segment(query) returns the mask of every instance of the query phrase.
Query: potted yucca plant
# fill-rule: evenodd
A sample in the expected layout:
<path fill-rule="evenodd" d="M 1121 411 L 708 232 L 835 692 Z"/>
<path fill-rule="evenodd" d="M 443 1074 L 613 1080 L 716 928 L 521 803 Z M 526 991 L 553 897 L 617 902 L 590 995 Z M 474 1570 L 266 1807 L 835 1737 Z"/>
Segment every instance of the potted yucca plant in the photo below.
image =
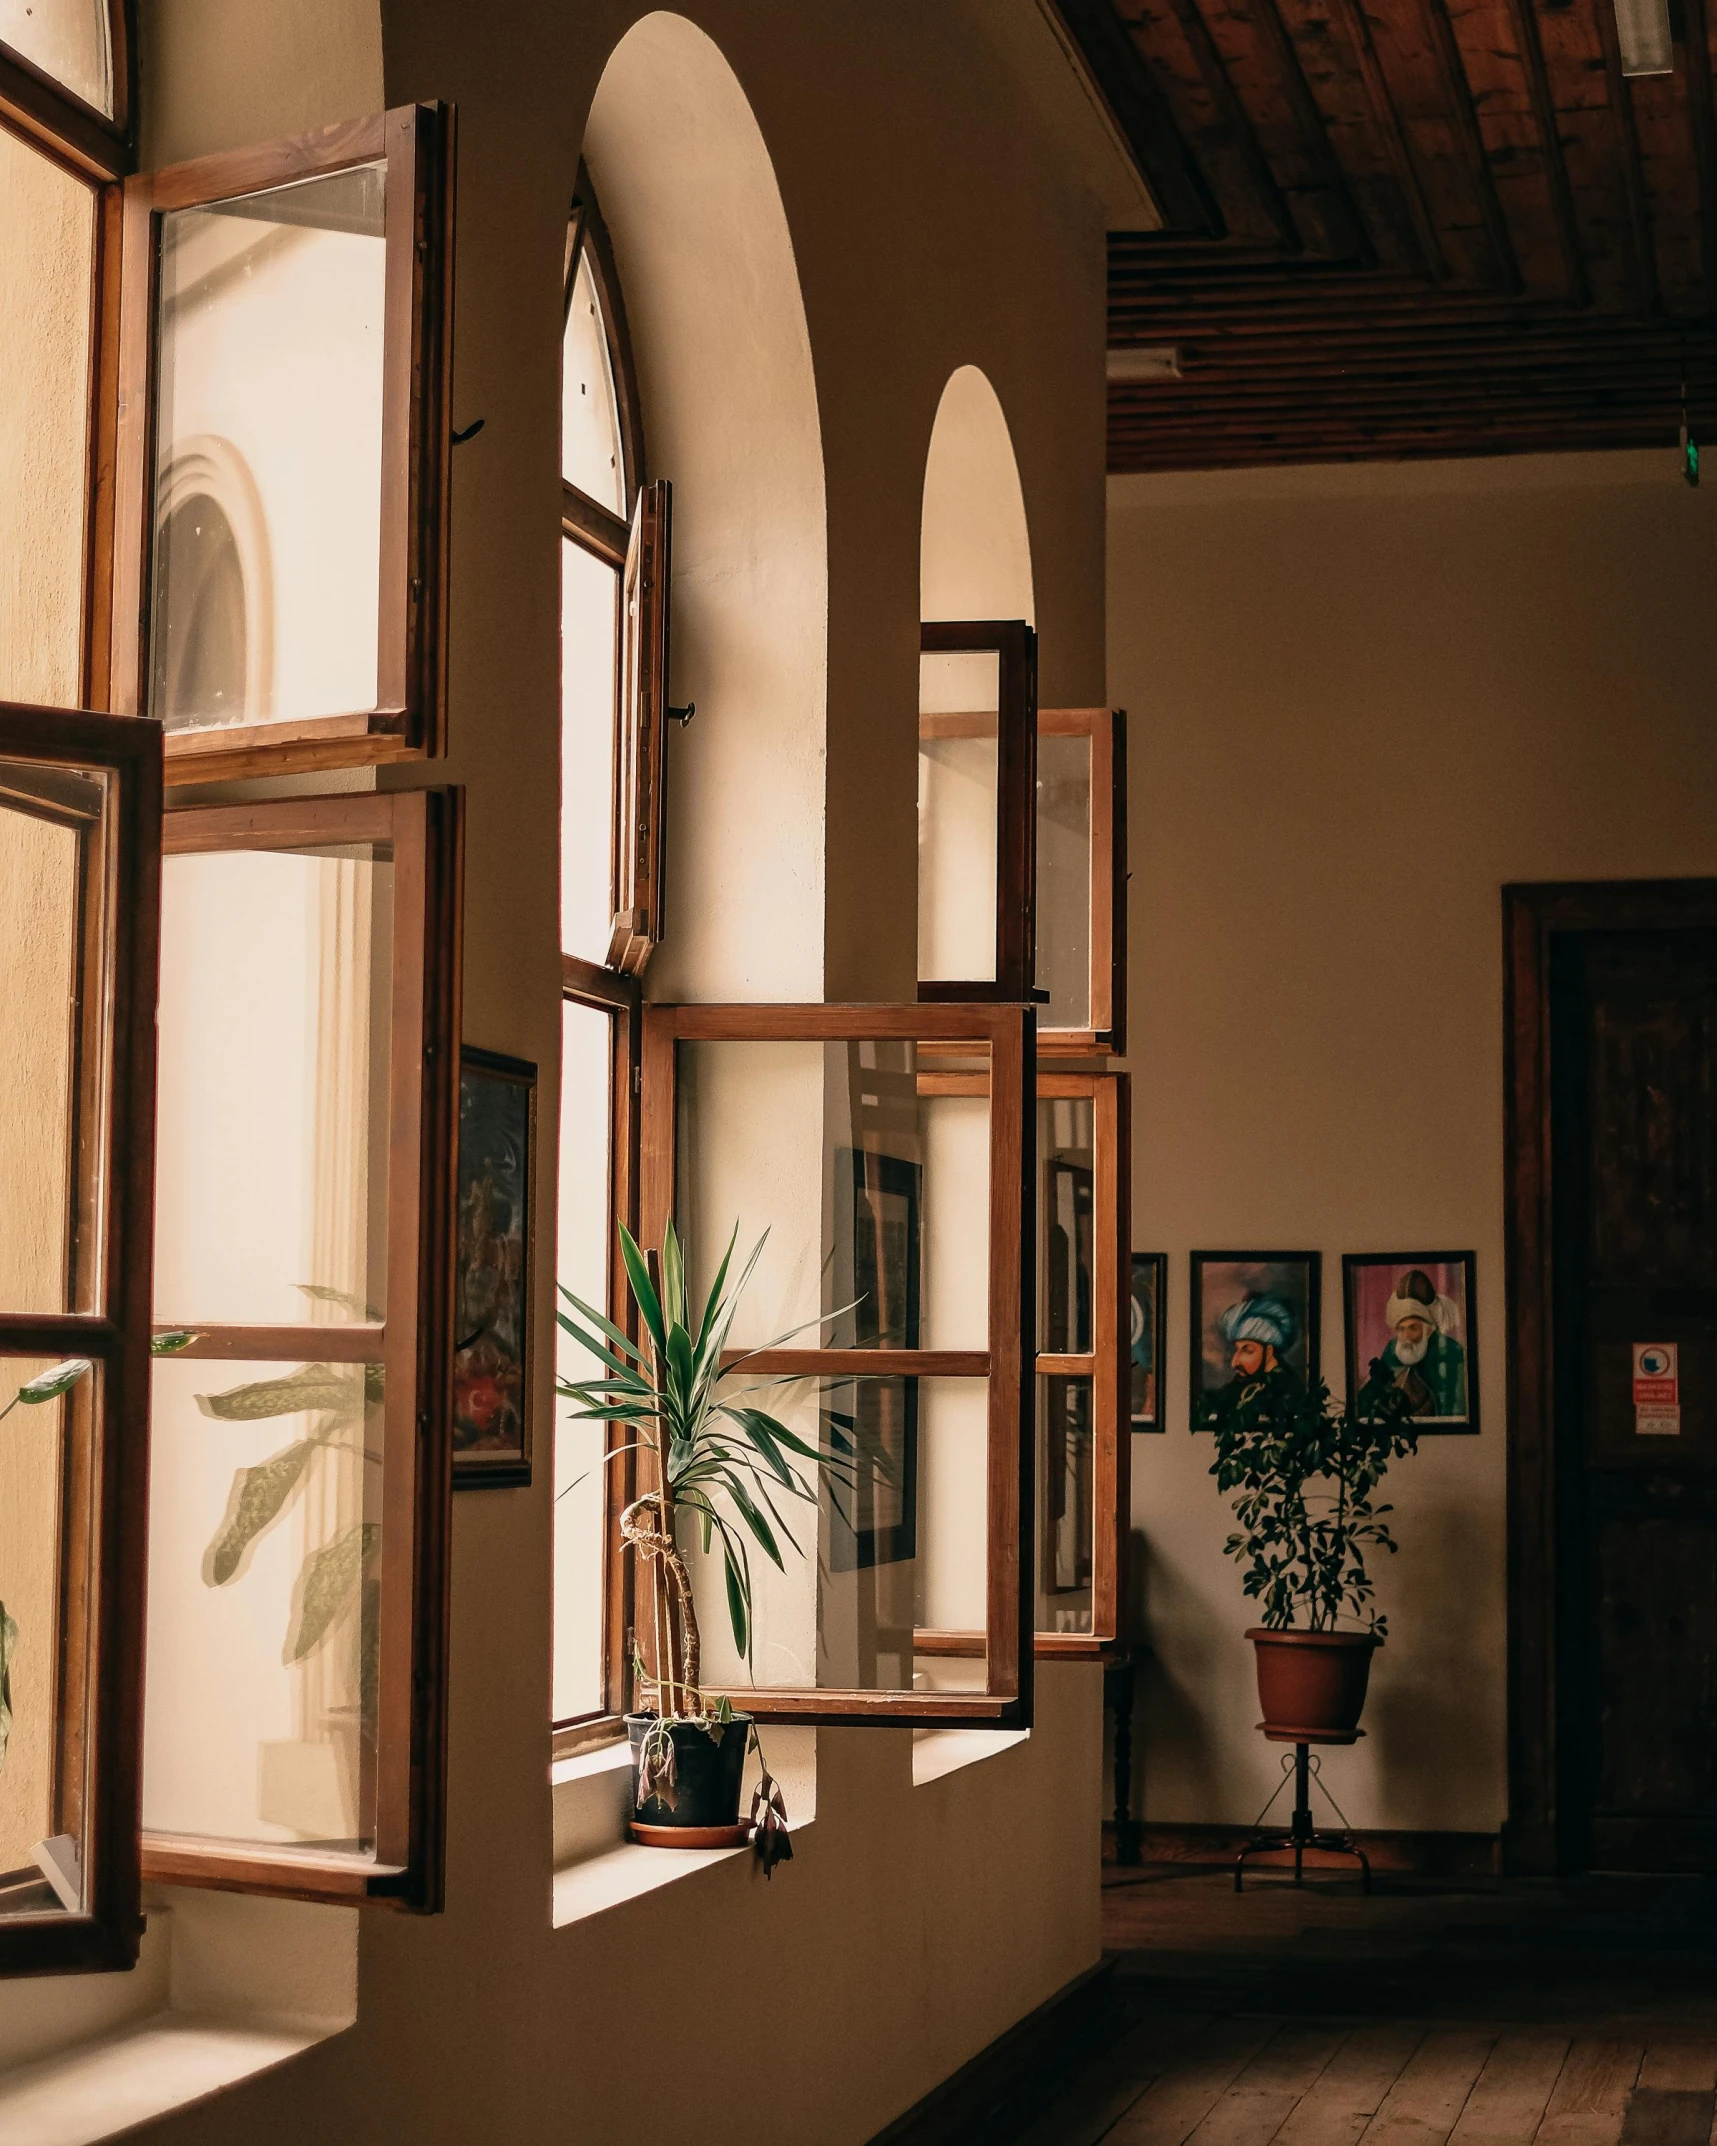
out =
<path fill-rule="evenodd" d="M 1275 1740 L 1351 1742 L 1357 1733 L 1373 1654 L 1386 1635 L 1386 1620 L 1372 1607 L 1373 1585 L 1364 1562 L 1369 1551 L 1396 1552 L 1385 1518 L 1392 1508 L 1373 1499 L 1388 1463 L 1417 1450 L 1410 1401 L 1376 1363 L 1354 1404 L 1338 1407 L 1322 1379 L 1307 1388 L 1291 1372 L 1271 1369 L 1213 1399 L 1218 1489 L 1239 1492 L 1232 1507 L 1241 1527 L 1225 1542 L 1226 1553 L 1245 1562 L 1244 1591 L 1263 1605 L 1263 1624 L 1246 1632 L 1254 1647 L 1264 1732 Z"/>
<path fill-rule="evenodd" d="M 749 1665 L 753 1646 L 752 1548 L 785 1571 L 785 1553 L 804 1554 L 781 1508 L 790 1502 L 816 1510 L 820 1478 L 850 1491 L 856 1468 L 852 1454 L 812 1444 L 744 1397 L 757 1387 L 730 1383 L 758 1350 L 722 1364 L 738 1303 L 763 1249 L 767 1231 L 730 1286 L 737 1224 L 701 1305 L 689 1293 L 680 1243 L 670 1220 L 653 1262 L 622 1225 L 619 1246 L 643 1335 L 639 1344 L 563 1285 L 559 1324 L 600 1367 L 590 1379 L 556 1382 L 575 1419 L 617 1423 L 632 1435 L 608 1457 L 642 1451 L 655 1481 L 621 1514 L 621 1533 L 636 1552 L 640 1626 L 649 1636 L 651 1669 L 634 1643 L 638 1709 L 626 1717 L 633 1752 L 635 1836 L 653 1845 L 704 1846 L 744 1838 L 738 1807 L 748 1740 L 756 1740 L 753 1719 L 700 1685 L 702 1651 L 692 1584 L 681 1542 L 682 1528 L 696 1529 L 706 1554 L 719 1541 L 733 1644 Z M 784 1807 L 766 1769 L 752 1811 L 766 1865 L 785 1852 Z M 801 1326 L 763 1346 L 775 1348 L 806 1329 Z"/>

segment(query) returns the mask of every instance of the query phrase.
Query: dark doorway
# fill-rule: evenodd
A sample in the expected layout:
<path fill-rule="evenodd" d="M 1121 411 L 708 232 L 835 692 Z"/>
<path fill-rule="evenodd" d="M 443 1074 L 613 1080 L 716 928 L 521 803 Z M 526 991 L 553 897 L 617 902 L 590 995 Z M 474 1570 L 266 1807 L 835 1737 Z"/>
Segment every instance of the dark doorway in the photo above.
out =
<path fill-rule="evenodd" d="M 1524 1869 L 1717 1870 L 1717 884 L 1695 883 L 1509 889 L 1511 1465 L 1511 1862 Z"/>

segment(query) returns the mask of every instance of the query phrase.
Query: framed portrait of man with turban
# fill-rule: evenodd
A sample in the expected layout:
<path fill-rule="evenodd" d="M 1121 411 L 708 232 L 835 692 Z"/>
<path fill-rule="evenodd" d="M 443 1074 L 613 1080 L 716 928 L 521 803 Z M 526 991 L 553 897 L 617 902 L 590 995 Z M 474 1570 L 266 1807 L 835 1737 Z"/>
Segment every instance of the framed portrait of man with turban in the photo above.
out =
<path fill-rule="evenodd" d="M 1478 1388 L 1476 1362 L 1474 1253 L 1346 1254 L 1343 1260 L 1348 1393 L 1357 1396 L 1374 1373 L 1407 1395 L 1418 1431 L 1474 1433 L 1478 1428 Z"/>
<path fill-rule="evenodd" d="M 1297 1252 L 1194 1252 L 1191 1256 L 1191 1301 L 1192 1429 L 1209 1428 L 1220 1399 L 1270 1371 L 1283 1370 L 1304 1385 L 1318 1377 L 1321 1304 L 1321 1255 L 1314 1251 Z"/>

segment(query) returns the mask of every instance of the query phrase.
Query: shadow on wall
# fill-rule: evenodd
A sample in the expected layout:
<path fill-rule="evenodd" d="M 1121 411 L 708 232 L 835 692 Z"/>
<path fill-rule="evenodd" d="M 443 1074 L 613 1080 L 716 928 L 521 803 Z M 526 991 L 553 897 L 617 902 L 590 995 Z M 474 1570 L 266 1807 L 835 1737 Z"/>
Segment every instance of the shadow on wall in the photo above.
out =
<path fill-rule="evenodd" d="M 1211 1681 L 1223 1674 L 1220 1638 L 1198 1595 L 1169 1561 L 1154 1555 L 1149 1537 L 1135 1530 L 1130 1555 L 1131 1631 L 1172 1630 L 1177 1636 L 1173 1672 L 1154 1649 L 1139 1661 L 1136 1684 L 1130 1806 L 1133 1816 L 1144 1816 L 1147 1780 L 1154 1764 L 1166 1758 L 1172 1770 L 1172 1785 L 1159 1776 L 1151 1781 L 1151 1801 L 1184 1810 L 1216 1810 L 1222 1801 L 1219 1767 L 1209 1727 Z M 1113 1769 L 1112 1722 L 1106 1724 L 1106 1767 Z M 1105 1800 L 1105 1816 L 1112 1810 L 1112 1787 Z"/>

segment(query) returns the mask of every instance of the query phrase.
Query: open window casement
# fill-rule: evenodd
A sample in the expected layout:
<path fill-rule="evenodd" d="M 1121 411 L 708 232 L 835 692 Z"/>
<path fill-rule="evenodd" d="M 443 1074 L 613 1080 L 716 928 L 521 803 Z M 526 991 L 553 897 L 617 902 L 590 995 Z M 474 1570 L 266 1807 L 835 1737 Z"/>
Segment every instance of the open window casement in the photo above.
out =
<path fill-rule="evenodd" d="M 668 598 L 671 570 L 671 485 L 660 480 L 640 488 L 632 522 L 622 586 L 622 654 L 616 747 L 614 915 L 608 965 L 627 974 L 640 975 L 662 934 L 665 875 L 665 793 L 668 662 Z"/>
<path fill-rule="evenodd" d="M 1022 621 L 926 622 L 921 627 L 918 782 L 918 997 L 925 1002 L 1025 1002 L 1033 997 L 1035 957 L 1037 712 L 1035 632 Z"/>
<path fill-rule="evenodd" d="M 769 1411 L 806 1445 L 844 1458 L 836 1474 L 810 1469 L 812 1496 L 784 1501 L 780 1568 L 753 1546 L 750 1649 L 735 1644 L 718 1543 L 705 1550 L 689 1517 L 681 1530 L 703 1642 L 702 1685 L 765 1720 L 1028 1726 L 1032 1671 L 1021 1545 L 1032 1540 L 1033 1146 L 1034 1014 L 1022 1006 L 646 1006 L 639 1203 L 646 1245 L 660 1246 L 670 1213 L 685 1245 L 688 1287 L 700 1302 L 737 1225 L 736 1273 L 759 1236 L 769 1233 L 727 1339 L 742 1403 Z M 926 1046 L 983 1065 L 980 1093 L 945 1095 L 920 1068 Z M 970 1628 L 976 1644 L 964 1660 L 921 1653 L 916 1630 Z"/>
<path fill-rule="evenodd" d="M 1123 1612 L 1130 1523 L 1129 1338 L 1125 1324 L 1130 1298 L 1130 1088 L 1125 1073 L 1039 1072 L 1036 1083 L 1036 1331 L 1035 1580 L 1031 1605 L 1037 1655 L 1103 1655 L 1117 1645 Z M 974 1630 L 919 1630 L 915 1645 L 924 1656 L 957 1660 L 980 1653 L 984 1638 Z M 930 1095 L 967 1099 L 984 1097 L 988 1083 L 980 1074 L 933 1071 L 919 1076 Z"/>
<path fill-rule="evenodd" d="M 558 1220 L 555 1270 L 558 1282 L 620 1324 L 627 1319 L 627 1290 L 615 1221 L 636 1231 L 641 997 L 637 980 L 564 955 Z M 624 1426 L 574 1420 L 561 1408 L 555 1426 L 555 1573 L 552 1708 L 554 1757 L 559 1758 L 623 1734 L 631 1609 L 631 1561 L 611 1550 L 636 1481 Z M 588 1376 L 589 1366 L 565 1331 L 557 1331 L 557 1376 L 570 1382 Z"/>
<path fill-rule="evenodd" d="M 448 108 L 422 105 L 136 176 L 124 184 L 111 700 L 116 712 L 153 714 L 166 725 L 168 781 L 196 781 L 373 762 L 441 751 L 445 661 L 453 126 Z"/>
<path fill-rule="evenodd" d="M 0 1052 L 0 1974 L 126 1968 L 136 1960 L 141 1924 L 137 1824 L 149 1388 L 151 1169 L 162 749 L 159 727 L 90 714 L 0 704 L 0 969 L 6 1008 L 6 1044 Z"/>
<path fill-rule="evenodd" d="M 131 10 L 120 0 L 17 0 L 0 10 L 0 117 L 92 176 L 114 178 L 128 168 L 132 67 Z"/>
<path fill-rule="evenodd" d="M 1119 709 L 1041 710 L 1038 717 L 1036 872 L 1036 979 L 1040 1006 L 1039 1049 L 1044 1058 L 1121 1053 L 1125 1050 L 1127 868 L 1125 716 Z"/>
<path fill-rule="evenodd" d="M 143 1816 L 145 1876 L 326 1899 L 384 1898 L 426 1910 L 440 1903 L 457 1073 L 460 792 L 431 789 L 189 809 L 167 815 L 163 867 L 155 1297 L 158 1322 L 193 1338 L 154 1365 Z"/>

